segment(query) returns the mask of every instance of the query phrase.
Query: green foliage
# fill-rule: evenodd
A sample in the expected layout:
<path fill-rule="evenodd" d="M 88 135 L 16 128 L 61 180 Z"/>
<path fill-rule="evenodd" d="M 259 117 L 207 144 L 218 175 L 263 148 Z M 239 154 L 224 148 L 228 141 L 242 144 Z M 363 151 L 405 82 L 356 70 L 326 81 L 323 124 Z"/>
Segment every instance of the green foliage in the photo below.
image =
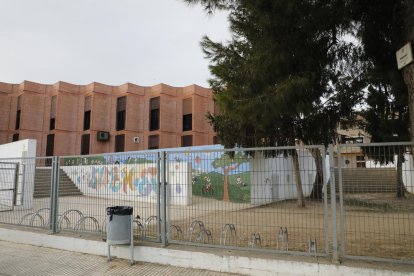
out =
<path fill-rule="evenodd" d="M 278 1 L 268 0 L 210 1 L 196 0 L 187 2 L 203 4 L 210 12 L 216 8 L 227 9 L 230 13 L 229 18 L 233 35 L 232 40 L 225 44 L 211 41 L 208 37 L 204 37 L 201 43 L 205 55 L 211 62 L 210 69 L 213 75 L 210 84 L 214 92 L 214 98 L 221 110 L 221 114 L 208 114 L 207 116 L 224 145 L 229 148 L 237 145 L 245 147 L 257 146 L 294 145 L 297 138 L 307 143 L 331 143 L 336 136 L 335 129 L 339 118 L 348 114 L 358 97 L 359 89 L 349 90 L 351 81 L 356 87 L 359 81 L 345 76 L 351 76 L 351 70 L 338 72 L 339 64 L 350 56 L 351 49 L 348 43 L 341 38 L 341 32 L 349 27 L 343 1 L 300 1 L 284 0 Z"/>
<path fill-rule="evenodd" d="M 228 10 L 232 39 L 226 43 L 213 42 L 208 37 L 204 37 L 201 44 L 206 57 L 211 61 L 210 68 L 213 77 L 210 81 L 215 99 L 222 113 L 206 115 L 226 148 L 236 145 L 246 147 L 255 146 L 294 145 L 296 137 L 309 144 L 334 142 L 337 123 L 346 116 L 352 121 L 352 110 L 365 97 L 366 104 L 371 107 L 365 115 L 374 140 L 395 141 L 395 135 L 389 135 L 386 130 L 398 131 L 398 140 L 406 139 L 407 88 L 396 65 L 395 51 L 408 41 L 414 41 L 414 4 L 412 0 L 347 1 L 341 0 L 326 1 L 294 0 L 184 0 L 188 3 L 202 5 L 210 14 L 217 9 Z M 377 109 L 382 104 L 394 109 L 390 112 Z M 384 116 L 393 118 L 387 123 L 380 123 Z M 350 41 L 345 36 L 355 37 L 355 42 Z M 382 130 L 376 131 L 378 125 Z"/>
<path fill-rule="evenodd" d="M 362 114 L 366 121 L 363 127 L 371 136 L 371 142 L 397 142 L 410 140 L 409 123 L 409 112 L 407 88 L 401 74 L 397 69 L 395 51 L 404 44 L 404 26 L 403 1 L 391 1 L 382 0 L 378 1 L 354 1 L 353 18 L 360 23 L 356 33 L 364 46 L 364 50 L 359 58 L 365 62 L 365 72 L 364 77 L 367 83 L 366 96 L 365 100 L 366 108 Z M 397 147 L 393 146 L 380 148 L 363 148 L 365 154 L 381 163 L 388 163 L 394 161 L 394 155 L 402 156 L 405 152 L 405 147 Z"/>
<path fill-rule="evenodd" d="M 213 168 L 217 169 L 218 168 L 229 168 L 230 166 L 235 167 L 239 165 L 248 161 L 248 156 L 242 153 L 243 152 L 231 153 L 227 153 L 227 152 L 222 154 L 219 158 L 214 159 L 212 163 Z"/>

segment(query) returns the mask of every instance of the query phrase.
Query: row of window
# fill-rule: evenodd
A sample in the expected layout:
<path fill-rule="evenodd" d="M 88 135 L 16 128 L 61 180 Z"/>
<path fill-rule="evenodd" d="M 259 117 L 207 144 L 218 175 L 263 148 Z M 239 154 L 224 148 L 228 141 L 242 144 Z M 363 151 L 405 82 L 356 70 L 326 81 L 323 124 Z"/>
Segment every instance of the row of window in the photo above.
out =
<path fill-rule="evenodd" d="M 149 109 L 149 131 L 155 131 L 160 129 L 160 97 L 150 98 Z M 126 114 L 126 97 L 125 96 L 117 98 L 116 129 L 118 131 L 125 129 Z M 183 100 L 183 110 L 182 131 L 192 131 L 192 98 Z M 83 130 L 89 130 L 91 126 L 91 96 L 85 97 Z M 51 130 L 55 130 L 55 121 L 57 100 L 57 96 L 52 96 L 51 101 L 49 129 Z M 89 154 L 90 142 L 90 134 L 83 134 L 81 140 L 81 154 L 84 155 Z M 123 152 L 125 148 L 125 134 L 115 135 L 115 152 Z M 54 142 L 54 134 L 47 135 L 46 156 L 53 156 Z M 22 96 L 20 95 L 17 101 L 16 123 L 15 128 L 16 130 L 20 129 L 21 108 Z M 151 135 L 149 138 L 149 149 L 159 149 L 159 135 Z M 182 136 L 181 146 L 185 147 L 193 145 L 193 139 L 192 135 Z M 19 133 L 13 135 L 13 141 L 19 141 Z"/>
<path fill-rule="evenodd" d="M 149 130 L 152 131 L 159 130 L 160 124 L 160 97 L 150 99 Z M 125 129 L 126 113 L 126 96 L 117 98 L 116 128 L 117 131 Z M 183 120 L 182 131 L 192 131 L 192 99 L 183 99 Z M 84 115 L 83 126 L 83 130 L 89 130 L 91 125 L 90 126 L 91 118 L 91 96 L 85 98 Z M 55 127 L 56 103 L 57 97 L 52 95 L 51 103 L 49 129 L 54 131 Z M 17 130 L 20 128 L 21 108 L 21 94 L 18 98 L 17 106 L 16 121 L 15 129 Z"/>
<path fill-rule="evenodd" d="M 84 134 L 81 138 L 81 155 L 88 155 L 90 151 L 90 134 Z M 124 152 L 125 150 L 125 137 L 124 133 L 119 135 L 115 135 L 115 146 L 114 151 L 117 152 Z M 148 148 L 151 149 L 158 149 L 159 147 L 159 135 L 152 135 L 148 137 Z M 184 147 L 188 147 L 193 145 L 193 136 L 191 135 L 184 135 L 186 136 L 182 136 L 181 142 L 181 146 Z"/>

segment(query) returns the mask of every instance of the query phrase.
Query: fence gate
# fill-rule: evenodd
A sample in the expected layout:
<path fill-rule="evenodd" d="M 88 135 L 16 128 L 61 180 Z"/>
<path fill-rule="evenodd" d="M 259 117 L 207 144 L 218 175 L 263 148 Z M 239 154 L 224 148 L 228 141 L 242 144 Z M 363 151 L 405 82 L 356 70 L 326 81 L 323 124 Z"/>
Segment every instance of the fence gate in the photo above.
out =
<path fill-rule="evenodd" d="M 5 162 L 0 162 L 0 211 L 9 211 L 13 209 L 16 204 L 17 192 L 18 175 L 19 167 L 19 163 Z"/>

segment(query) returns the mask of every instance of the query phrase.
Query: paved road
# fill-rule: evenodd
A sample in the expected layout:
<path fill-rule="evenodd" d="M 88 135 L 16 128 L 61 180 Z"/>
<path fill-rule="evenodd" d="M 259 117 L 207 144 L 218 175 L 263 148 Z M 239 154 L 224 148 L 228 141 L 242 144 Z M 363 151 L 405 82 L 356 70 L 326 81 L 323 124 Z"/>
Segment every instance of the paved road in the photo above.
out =
<path fill-rule="evenodd" d="M 143 263 L 139 262 L 133 266 L 130 265 L 128 260 L 118 259 L 114 259 L 108 262 L 106 257 L 85 254 L 68 251 L 54 249 L 27 245 L 3 241 L 0 241 L 0 275 L 71 275 L 154 275 L 158 276 L 165 275 L 197 275 L 208 276 L 231 275 L 226 273 L 220 273 L 203 270 L 192 269 L 161 265 L 149 263 Z"/>

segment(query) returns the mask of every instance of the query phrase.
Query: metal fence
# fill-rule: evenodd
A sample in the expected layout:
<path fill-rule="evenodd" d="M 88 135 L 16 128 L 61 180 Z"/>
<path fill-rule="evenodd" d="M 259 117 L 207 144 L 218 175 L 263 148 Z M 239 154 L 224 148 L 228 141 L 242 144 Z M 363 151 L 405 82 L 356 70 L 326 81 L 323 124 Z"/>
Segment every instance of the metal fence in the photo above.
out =
<path fill-rule="evenodd" d="M 395 143 L 391 144 L 348 144 L 329 147 L 328 153 L 323 146 L 262 148 L 224 150 L 217 147 L 203 150 L 187 149 L 164 150 L 97 155 L 26 159 L 0 159 L 0 192 L 8 189 L 8 204 L 0 213 L 0 222 L 5 223 L 45 228 L 52 232 L 71 231 L 94 234 L 106 238 L 106 207 L 123 205 L 134 207 L 135 238 L 149 241 L 235 249 L 258 250 L 273 253 L 318 256 L 329 256 L 336 260 L 340 258 L 360 258 L 414 263 L 414 239 L 414 196 L 414 170 L 410 144 Z M 0 194 L 0 206 L 5 202 Z"/>
<path fill-rule="evenodd" d="M 350 258 L 378 260 L 396 260 L 413 263 L 414 258 L 414 171 L 412 149 L 412 143 L 384 143 L 382 144 L 361 144 L 355 145 L 351 144 L 339 145 L 336 152 L 336 158 L 337 167 L 336 178 L 338 183 L 340 223 L 341 229 L 341 252 L 343 257 Z"/>
<path fill-rule="evenodd" d="M 51 201 L 50 188 L 52 184 L 52 167 L 46 165 L 53 158 L 2 158 L 0 161 L 0 214 L 1 222 L 5 223 L 44 228 L 50 228 L 50 217 Z M 33 185 L 37 182 L 42 182 L 45 184 L 37 186 Z"/>

